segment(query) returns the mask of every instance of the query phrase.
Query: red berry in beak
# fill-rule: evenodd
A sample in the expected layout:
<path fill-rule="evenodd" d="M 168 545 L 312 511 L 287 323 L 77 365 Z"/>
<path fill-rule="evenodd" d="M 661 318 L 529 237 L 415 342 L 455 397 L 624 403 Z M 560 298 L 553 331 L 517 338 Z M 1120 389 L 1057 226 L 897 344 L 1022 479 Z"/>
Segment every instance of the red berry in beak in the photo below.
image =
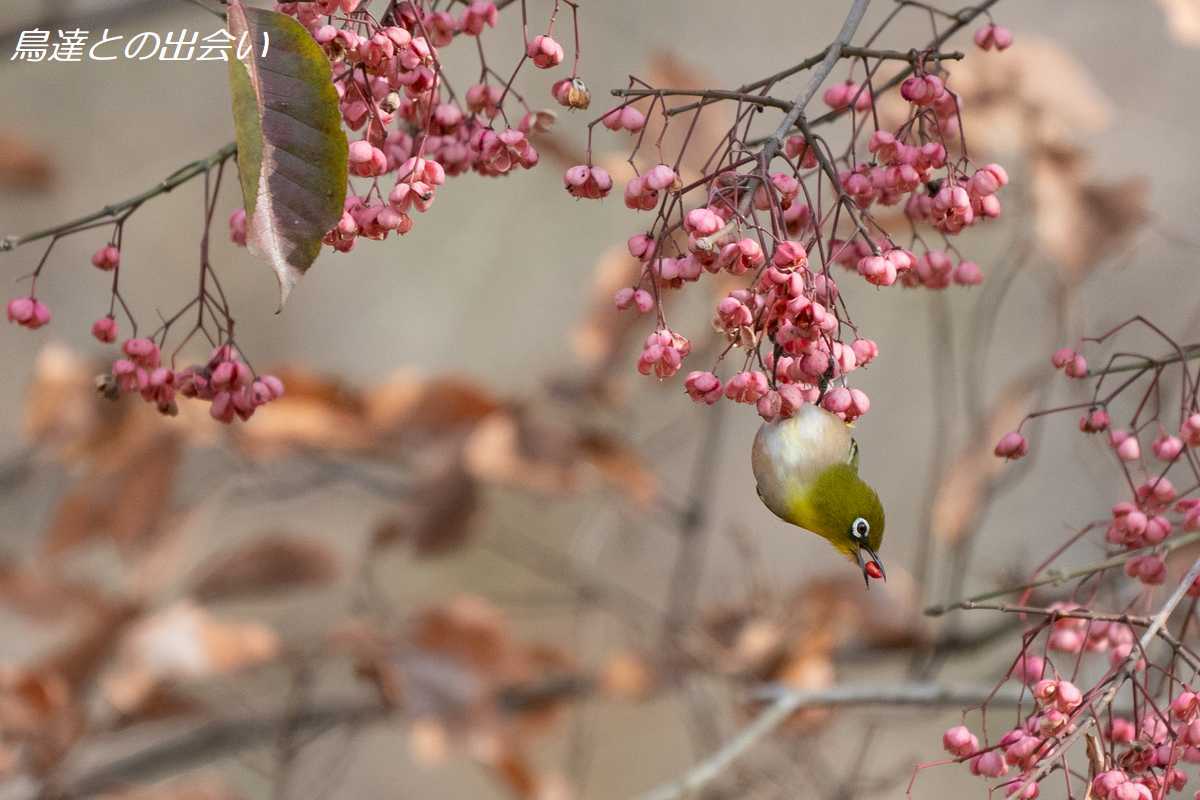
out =
<path fill-rule="evenodd" d="M 871 578 L 876 579 L 883 579 L 883 571 L 877 561 L 870 561 L 865 564 L 864 569 L 865 573 Z"/>

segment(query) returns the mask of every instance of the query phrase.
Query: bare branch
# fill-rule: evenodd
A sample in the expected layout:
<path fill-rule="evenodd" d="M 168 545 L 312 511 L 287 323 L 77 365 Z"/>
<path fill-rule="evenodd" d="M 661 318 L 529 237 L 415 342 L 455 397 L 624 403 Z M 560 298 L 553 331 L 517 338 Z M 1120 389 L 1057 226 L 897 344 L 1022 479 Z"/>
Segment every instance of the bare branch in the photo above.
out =
<path fill-rule="evenodd" d="M 1014 705 L 1020 701 L 1020 692 L 998 692 L 992 686 L 950 687 L 927 683 L 916 683 L 891 686 L 863 685 L 850 685 L 812 691 L 784 691 L 751 723 L 712 756 L 694 767 L 679 779 L 642 795 L 641 800 L 674 800 L 691 796 L 720 776 L 727 767 L 753 747 L 796 711 L 809 708 L 853 707 L 872 705 L 905 706 L 950 706 L 979 705 L 985 702 Z"/>
<path fill-rule="evenodd" d="M 149 189 L 124 201 L 113 204 L 74 220 L 59 224 L 50 228 L 22 235 L 9 235 L 0 240 L 0 252 L 12 250 L 24 244 L 43 239 L 65 235 L 90 224 L 110 218 L 114 220 L 123 213 L 131 212 L 148 200 L 171 191 L 175 188 L 210 171 L 236 155 L 237 150 L 236 143 L 230 142 L 212 154 L 185 165 Z"/>
<path fill-rule="evenodd" d="M 953 610 L 968 608 L 981 602 L 1028 589 L 1051 585 L 1061 585 L 1073 579 L 1084 577 L 1112 568 L 1121 566 L 1133 558 L 1153 552 L 1164 555 L 1173 550 L 1200 540 L 1200 530 L 1172 538 L 1164 543 L 1131 550 L 1103 561 L 1068 572 L 1056 570 L 1048 571 L 1046 577 L 1018 585 L 983 593 L 954 603 L 930 606 L 925 609 L 924 613 L 929 616 L 940 616 Z"/>

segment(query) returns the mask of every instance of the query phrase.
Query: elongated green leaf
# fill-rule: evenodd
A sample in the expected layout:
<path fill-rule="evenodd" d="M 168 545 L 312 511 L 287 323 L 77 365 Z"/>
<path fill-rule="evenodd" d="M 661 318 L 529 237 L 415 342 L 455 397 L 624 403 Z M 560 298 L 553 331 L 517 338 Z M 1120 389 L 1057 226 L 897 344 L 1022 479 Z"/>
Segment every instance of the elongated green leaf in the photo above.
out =
<path fill-rule="evenodd" d="M 303 26 L 283 13 L 245 6 L 243 0 L 231 0 L 228 9 L 228 24 L 236 55 L 230 59 L 230 81 L 240 177 L 247 218 L 247 244 L 252 253 L 268 260 L 280 280 L 281 305 L 320 252 L 322 236 L 337 223 L 342 213 L 347 181 L 347 147 L 328 59 Z"/>

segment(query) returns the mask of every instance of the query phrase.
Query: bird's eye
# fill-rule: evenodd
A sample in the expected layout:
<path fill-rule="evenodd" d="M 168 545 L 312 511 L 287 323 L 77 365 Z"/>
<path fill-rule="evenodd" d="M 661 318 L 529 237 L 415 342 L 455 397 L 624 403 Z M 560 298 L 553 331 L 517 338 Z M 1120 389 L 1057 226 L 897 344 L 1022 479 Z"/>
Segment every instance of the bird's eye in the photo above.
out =
<path fill-rule="evenodd" d="M 868 538 L 870 531 L 870 526 L 867 520 L 860 517 L 855 519 L 851 527 L 851 537 L 859 541 L 864 541 Z"/>

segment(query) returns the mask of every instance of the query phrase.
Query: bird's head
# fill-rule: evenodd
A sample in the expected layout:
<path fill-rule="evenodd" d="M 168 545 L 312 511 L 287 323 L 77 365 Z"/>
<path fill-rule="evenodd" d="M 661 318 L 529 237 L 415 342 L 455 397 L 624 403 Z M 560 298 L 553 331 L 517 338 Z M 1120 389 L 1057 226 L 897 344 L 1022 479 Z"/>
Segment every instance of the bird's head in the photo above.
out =
<path fill-rule="evenodd" d="M 886 577 L 878 552 L 882 542 L 885 524 L 884 510 L 876 492 L 858 476 L 857 470 L 849 464 L 840 464 L 826 468 L 817 478 L 808 493 L 804 518 L 795 522 L 826 539 L 861 568 L 868 586 L 871 578 L 882 579 Z"/>

